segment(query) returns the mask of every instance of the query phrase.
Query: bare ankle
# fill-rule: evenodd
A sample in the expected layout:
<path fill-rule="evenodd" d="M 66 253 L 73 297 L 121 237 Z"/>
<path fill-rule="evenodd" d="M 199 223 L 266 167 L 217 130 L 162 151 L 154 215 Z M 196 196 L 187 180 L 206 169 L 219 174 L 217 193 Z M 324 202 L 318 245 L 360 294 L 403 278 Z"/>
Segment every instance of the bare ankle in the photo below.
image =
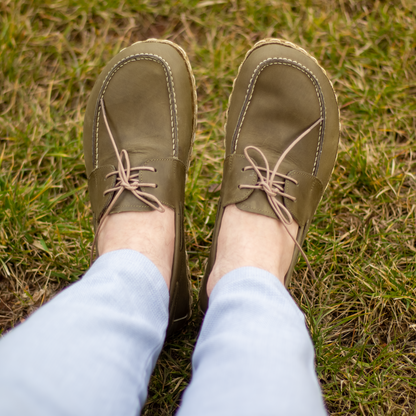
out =
<path fill-rule="evenodd" d="M 257 267 L 265 270 L 273 274 L 283 283 L 293 255 L 294 247 L 294 242 L 280 221 L 261 215 L 249 213 L 239 209 L 234 205 L 229 205 L 225 210 L 218 239 L 217 258 L 209 278 L 207 286 L 208 297 L 215 285 L 224 275 L 239 267 Z M 298 226 L 294 221 L 288 228 L 292 235 L 296 237 Z"/>
<path fill-rule="evenodd" d="M 169 289 L 172 270 L 175 234 L 174 225 L 174 211 L 165 207 L 165 212 L 161 213 L 157 211 L 143 212 L 128 212 L 109 215 L 106 219 L 99 233 L 97 246 L 99 255 L 113 251 L 123 249 L 130 249 L 138 251 L 147 257 L 154 263 L 161 273 Z"/>

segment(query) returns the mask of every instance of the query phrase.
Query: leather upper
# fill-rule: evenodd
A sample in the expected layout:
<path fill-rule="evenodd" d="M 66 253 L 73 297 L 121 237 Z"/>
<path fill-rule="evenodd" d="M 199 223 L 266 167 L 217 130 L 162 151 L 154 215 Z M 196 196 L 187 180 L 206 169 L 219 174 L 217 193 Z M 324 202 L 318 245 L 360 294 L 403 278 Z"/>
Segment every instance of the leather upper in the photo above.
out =
<path fill-rule="evenodd" d="M 133 45 L 121 52 L 108 63 L 100 75 L 93 89 L 87 107 L 84 125 L 84 139 L 85 159 L 89 184 L 100 182 L 105 189 L 110 189 L 114 184 L 113 178 L 105 181 L 105 176 L 112 168 L 117 166 L 117 160 L 102 119 L 102 112 L 100 108 L 100 99 L 104 98 L 109 124 L 119 149 L 125 149 L 129 154 L 132 166 L 141 166 L 155 159 L 172 159 L 156 173 L 142 172 L 141 176 L 148 174 L 152 176 L 151 180 L 162 175 L 168 177 L 171 170 L 184 170 L 178 167 L 180 162 L 187 171 L 194 126 L 194 93 L 192 89 L 191 75 L 181 54 L 169 44 L 158 42 L 142 42 Z M 140 202 L 127 192 L 124 192 L 111 213 L 127 211 L 147 211 L 149 207 Z M 156 189 L 148 189 L 147 192 L 152 193 L 164 200 L 168 206 L 172 207 L 175 194 L 180 199 L 184 196 L 173 192 L 172 185 L 162 181 Z M 110 195 L 103 199 L 101 189 L 98 193 L 90 188 L 90 195 L 95 216 L 98 220 L 112 196 Z M 181 175 L 183 183 L 186 175 Z"/>

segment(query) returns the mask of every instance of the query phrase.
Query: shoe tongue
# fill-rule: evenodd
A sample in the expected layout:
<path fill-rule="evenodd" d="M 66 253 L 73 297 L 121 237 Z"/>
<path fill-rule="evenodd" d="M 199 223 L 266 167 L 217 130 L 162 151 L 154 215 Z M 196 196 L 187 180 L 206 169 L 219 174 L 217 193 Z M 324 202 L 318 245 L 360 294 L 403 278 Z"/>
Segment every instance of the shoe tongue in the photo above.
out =
<path fill-rule="evenodd" d="M 281 162 L 277 172 L 285 175 L 289 172 L 293 170 L 300 170 L 296 163 L 292 161 L 289 157 L 290 157 L 290 152 Z M 275 152 L 266 149 L 262 149 L 262 153 L 263 152 L 268 162 L 270 172 L 272 172 L 275 166 L 281 155 Z M 255 161 L 256 165 L 265 168 L 266 164 L 262 156 L 256 151 L 251 148 L 248 152 L 249 156 Z M 265 174 L 263 171 L 263 177 Z"/>
<path fill-rule="evenodd" d="M 130 162 L 130 166 L 133 167 L 144 166 L 145 162 L 151 159 L 152 159 L 152 154 L 154 159 L 155 152 L 153 151 L 146 151 L 146 148 L 145 150 L 135 151 L 128 151 L 128 155 Z"/>
<path fill-rule="evenodd" d="M 141 166 L 143 166 L 145 162 L 156 157 L 153 156 L 158 153 L 148 145 L 139 150 L 135 150 L 133 151 L 126 149 L 130 163 L 130 168 Z M 118 170 L 118 160 L 114 151 L 110 156 L 101 162 L 104 165 L 113 165 Z M 165 155 L 161 154 L 159 158 L 171 158 L 171 155 Z M 122 160 L 124 168 L 126 165 L 126 161 L 124 157 Z"/>

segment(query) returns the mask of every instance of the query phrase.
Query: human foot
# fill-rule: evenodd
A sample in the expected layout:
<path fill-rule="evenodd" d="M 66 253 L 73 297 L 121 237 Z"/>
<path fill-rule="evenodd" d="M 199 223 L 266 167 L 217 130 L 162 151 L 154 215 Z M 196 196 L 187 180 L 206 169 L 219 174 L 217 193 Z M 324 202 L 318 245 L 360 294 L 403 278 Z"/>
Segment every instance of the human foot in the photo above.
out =
<path fill-rule="evenodd" d="M 170 290 L 168 335 L 182 326 L 190 316 L 190 286 L 185 247 L 183 223 L 184 191 L 190 152 L 196 125 L 196 98 L 195 85 L 188 58 L 183 50 L 172 42 L 150 39 L 144 42 L 138 42 L 123 50 L 110 61 L 101 73 L 92 91 L 87 107 L 84 125 L 84 150 L 90 196 L 99 254 L 122 248 L 131 248 L 141 252 L 151 259 L 160 270 Z"/>
<path fill-rule="evenodd" d="M 255 267 L 263 269 L 273 274 L 284 284 L 284 279 L 291 261 L 295 244 L 281 222 L 272 218 L 239 210 L 233 203 L 225 208 L 220 231 L 218 238 L 217 255 L 216 261 L 208 280 L 207 291 L 209 297 L 217 282 L 226 274 L 240 267 Z M 294 221 L 288 228 L 294 239 L 299 226 Z"/>
<path fill-rule="evenodd" d="M 155 211 L 145 212 L 126 212 L 110 215 L 105 219 L 100 232 L 97 243 L 98 254 L 100 255 L 113 251 L 123 249 L 130 249 L 135 250 L 146 256 L 158 267 L 169 289 L 171 279 L 174 250 L 175 236 L 174 211 L 167 207 L 163 213 Z"/>
<path fill-rule="evenodd" d="M 262 231 L 266 236 L 273 228 L 278 235 L 271 237 L 271 246 L 278 248 L 286 245 L 282 258 L 270 260 L 271 253 L 263 245 L 255 257 L 262 256 L 262 263 L 288 285 L 300 251 L 311 268 L 301 248 L 314 213 L 327 185 L 334 166 L 338 146 L 339 128 L 339 113 L 335 94 L 325 72 L 313 57 L 296 45 L 277 39 L 267 39 L 258 43 L 248 52 L 235 81 L 227 115 L 225 147 L 226 151 L 221 192 L 211 250 L 200 292 L 200 309 L 205 312 L 208 306 L 208 296 L 219 276 L 232 267 L 247 265 L 248 251 L 245 237 L 240 236 L 242 243 L 233 233 L 240 232 L 227 212 L 239 215 L 235 209 L 243 211 L 249 215 L 264 216 L 276 222 L 262 223 Z M 243 254 L 233 252 L 233 256 L 238 256 L 238 261 L 230 260 L 227 253 L 232 242 Z M 223 224 L 228 228 L 227 235 L 222 232 Z M 229 209 L 234 203 L 237 208 Z M 260 253 L 267 252 L 264 258 Z M 248 224 L 255 221 L 247 219 Z M 247 227 L 244 222 L 240 227 Z M 224 254 L 219 250 L 227 250 Z"/>

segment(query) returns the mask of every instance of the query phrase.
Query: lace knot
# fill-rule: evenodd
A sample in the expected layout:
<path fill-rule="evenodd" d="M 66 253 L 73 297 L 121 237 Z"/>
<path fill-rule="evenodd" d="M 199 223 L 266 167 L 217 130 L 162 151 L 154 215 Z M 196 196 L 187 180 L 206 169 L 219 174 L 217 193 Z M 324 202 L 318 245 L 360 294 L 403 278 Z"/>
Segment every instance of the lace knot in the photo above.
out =
<path fill-rule="evenodd" d="M 265 183 L 267 184 L 261 184 L 262 188 L 267 195 L 271 197 L 276 197 L 278 195 L 278 191 L 277 190 L 273 190 L 272 185 L 271 187 L 270 183 Z"/>

